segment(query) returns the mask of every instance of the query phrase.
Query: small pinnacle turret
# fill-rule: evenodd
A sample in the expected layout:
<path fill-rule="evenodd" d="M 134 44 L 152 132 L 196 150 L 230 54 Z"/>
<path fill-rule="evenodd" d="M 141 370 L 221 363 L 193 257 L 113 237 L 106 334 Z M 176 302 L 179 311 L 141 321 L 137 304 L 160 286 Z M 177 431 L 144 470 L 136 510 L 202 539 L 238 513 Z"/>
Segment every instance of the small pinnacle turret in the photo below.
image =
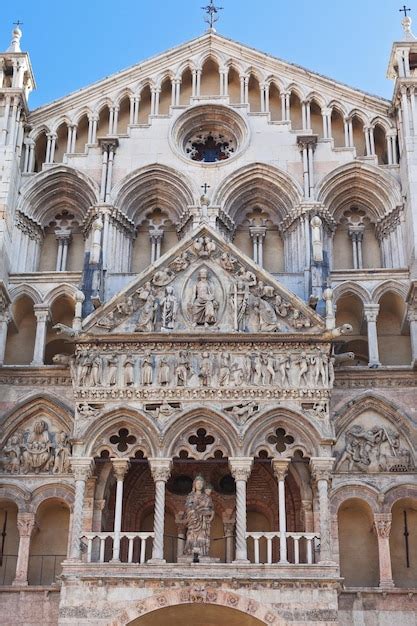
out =
<path fill-rule="evenodd" d="M 10 45 L 7 50 L 7 52 L 21 52 L 20 41 L 22 37 L 22 32 L 20 28 L 20 22 L 18 21 L 15 25 L 15 26 L 12 32 L 12 39 Z"/>

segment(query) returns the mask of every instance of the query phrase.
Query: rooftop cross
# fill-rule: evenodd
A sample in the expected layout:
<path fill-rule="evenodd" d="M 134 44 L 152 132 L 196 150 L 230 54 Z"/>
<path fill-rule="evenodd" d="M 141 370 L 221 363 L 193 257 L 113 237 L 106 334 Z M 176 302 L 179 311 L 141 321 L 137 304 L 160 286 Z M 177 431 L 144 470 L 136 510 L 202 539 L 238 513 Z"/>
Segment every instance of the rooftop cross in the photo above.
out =
<path fill-rule="evenodd" d="M 210 29 L 212 29 L 214 25 L 218 20 L 219 19 L 218 15 L 217 15 L 220 10 L 223 10 L 223 7 L 219 7 L 215 6 L 214 1 L 215 0 L 210 0 L 210 4 L 201 8 L 206 12 L 207 16 L 204 19 L 207 24 L 208 24 Z"/>
<path fill-rule="evenodd" d="M 403 5 L 403 8 L 399 10 L 399 12 L 403 12 L 405 17 L 407 17 L 409 11 L 410 13 L 411 11 L 411 9 L 406 7 L 406 5 Z"/>
<path fill-rule="evenodd" d="M 22 25 L 23 25 L 23 21 L 22 23 L 20 20 L 18 20 L 12 24 L 18 27 Z"/>

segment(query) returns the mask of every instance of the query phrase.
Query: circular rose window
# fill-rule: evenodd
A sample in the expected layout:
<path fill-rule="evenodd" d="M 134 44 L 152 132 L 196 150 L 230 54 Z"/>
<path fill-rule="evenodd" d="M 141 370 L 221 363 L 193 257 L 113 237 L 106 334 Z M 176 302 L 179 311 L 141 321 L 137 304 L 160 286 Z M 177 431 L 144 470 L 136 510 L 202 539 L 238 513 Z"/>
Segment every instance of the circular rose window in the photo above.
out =
<path fill-rule="evenodd" d="M 248 140 L 248 128 L 243 118 L 234 111 L 226 107 L 214 105 L 195 106 L 178 117 L 173 126 L 171 138 L 176 149 L 188 160 L 203 164 L 212 164 L 226 161 L 242 151 Z"/>

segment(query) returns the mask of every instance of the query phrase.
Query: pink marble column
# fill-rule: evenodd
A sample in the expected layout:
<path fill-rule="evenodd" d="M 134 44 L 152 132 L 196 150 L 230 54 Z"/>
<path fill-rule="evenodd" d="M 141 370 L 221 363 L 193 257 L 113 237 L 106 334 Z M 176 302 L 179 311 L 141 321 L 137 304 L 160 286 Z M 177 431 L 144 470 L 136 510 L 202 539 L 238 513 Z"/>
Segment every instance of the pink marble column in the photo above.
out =
<path fill-rule="evenodd" d="M 19 544 L 15 578 L 13 582 L 14 586 L 28 586 L 28 571 L 30 547 L 30 543 L 34 528 L 35 528 L 35 514 L 31 512 L 29 513 L 19 513 L 17 517 L 17 525 L 19 533 Z"/>
<path fill-rule="evenodd" d="M 388 513 L 380 514 L 374 513 L 374 526 L 378 541 L 379 565 L 380 582 L 379 586 L 382 588 L 390 588 L 394 587 L 392 572 L 389 538 L 391 529 L 392 515 Z"/>

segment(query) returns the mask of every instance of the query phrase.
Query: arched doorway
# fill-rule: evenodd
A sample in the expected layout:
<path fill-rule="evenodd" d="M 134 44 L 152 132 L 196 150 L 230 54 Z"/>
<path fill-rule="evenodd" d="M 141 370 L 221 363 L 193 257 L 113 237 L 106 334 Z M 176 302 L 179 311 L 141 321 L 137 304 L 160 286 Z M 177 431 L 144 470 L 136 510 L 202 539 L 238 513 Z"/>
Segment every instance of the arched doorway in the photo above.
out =
<path fill-rule="evenodd" d="M 262 626 L 264 622 L 242 612 L 234 609 L 208 604 L 204 604 L 204 611 L 202 605 L 198 603 L 168 607 L 154 611 L 129 623 L 128 626 L 164 626 L 168 624 L 171 626 L 184 626 L 184 624 L 191 624 L 194 626 Z"/>

